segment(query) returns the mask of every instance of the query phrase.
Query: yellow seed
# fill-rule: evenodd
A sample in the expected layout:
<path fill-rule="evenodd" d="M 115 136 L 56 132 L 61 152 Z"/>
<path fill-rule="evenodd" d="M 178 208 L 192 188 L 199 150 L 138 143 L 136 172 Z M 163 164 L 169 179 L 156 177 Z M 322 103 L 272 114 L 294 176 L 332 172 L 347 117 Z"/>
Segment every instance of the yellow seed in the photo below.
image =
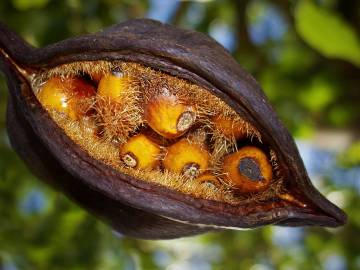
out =
<path fill-rule="evenodd" d="M 208 168 L 210 156 L 207 150 L 203 147 L 197 144 L 191 143 L 187 140 L 183 139 L 174 144 L 167 148 L 167 152 L 165 157 L 163 161 L 164 168 L 170 171 L 183 174 L 190 178 L 195 178 L 198 176 Z"/>
<path fill-rule="evenodd" d="M 127 93 L 128 92 L 127 90 L 129 86 L 130 80 L 130 78 L 122 73 L 122 71 L 118 68 L 116 69 L 115 69 L 111 72 L 102 76 L 98 86 L 98 96 L 101 98 L 105 98 L 111 100 L 109 101 L 117 102 L 121 102 L 121 101 Z"/>
<path fill-rule="evenodd" d="M 95 95 L 95 88 L 90 84 L 86 82 L 79 78 L 74 77 L 64 78 L 57 77 L 53 77 L 48 80 L 42 87 L 39 91 L 37 96 L 41 104 L 47 109 L 51 110 L 55 110 L 61 113 L 68 115 L 71 119 L 76 120 L 80 117 L 85 113 L 82 109 L 82 104 L 84 104 L 85 99 Z"/>
<path fill-rule="evenodd" d="M 159 165 L 158 157 L 161 151 L 160 146 L 155 143 L 143 134 L 140 134 L 130 138 L 127 143 L 123 144 L 120 149 L 120 153 L 121 159 L 127 167 L 143 169 L 148 168 L 154 168 Z"/>
<path fill-rule="evenodd" d="M 256 147 L 251 146 L 247 146 L 242 148 L 238 151 L 229 155 L 225 156 L 223 164 L 223 171 L 227 176 L 227 180 L 235 187 L 241 192 L 247 193 L 248 192 L 257 192 L 265 190 L 269 185 L 271 181 L 272 177 L 272 167 L 267 157 L 263 151 Z"/>
<path fill-rule="evenodd" d="M 182 103 L 178 100 L 176 96 L 172 95 L 159 95 L 152 99 L 146 104 L 145 109 L 145 118 L 150 127 L 159 134 L 166 138 L 177 138 L 183 134 L 194 124 L 196 116 L 194 107 Z"/>

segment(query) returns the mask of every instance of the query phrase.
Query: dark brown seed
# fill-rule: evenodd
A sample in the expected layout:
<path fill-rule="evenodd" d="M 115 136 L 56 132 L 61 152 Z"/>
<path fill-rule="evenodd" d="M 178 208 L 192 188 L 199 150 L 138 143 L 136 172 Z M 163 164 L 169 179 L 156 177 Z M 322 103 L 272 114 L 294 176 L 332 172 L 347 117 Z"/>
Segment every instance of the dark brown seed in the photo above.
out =
<path fill-rule="evenodd" d="M 263 178 L 261 170 L 258 164 L 254 159 L 250 158 L 244 158 L 240 160 L 238 167 L 239 172 L 251 180 L 256 181 L 262 180 Z"/>

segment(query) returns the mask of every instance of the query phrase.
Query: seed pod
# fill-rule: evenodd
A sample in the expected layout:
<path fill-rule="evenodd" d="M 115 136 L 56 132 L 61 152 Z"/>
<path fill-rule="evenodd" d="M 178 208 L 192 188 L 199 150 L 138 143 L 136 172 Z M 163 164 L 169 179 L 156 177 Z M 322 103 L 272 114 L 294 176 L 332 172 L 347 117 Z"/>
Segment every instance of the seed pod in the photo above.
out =
<path fill-rule="evenodd" d="M 95 215 L 107 222 L 116 230 L 124 234 L 145 238 L 171 238 L 201 233 L 205 231 L 230 228 L 253 228 L 269 224 L 296 226 L 313 225 L 336 227 L 345 223 L 346 217 L 344 213 L 320 194 L 311 184 L 294 142 L 289 133 L 280 122 L 254 79 L 239 66 L 223 47 L 206 35 L 187 30 L 183 30 L 151 20 L 132 20 L 94 34 L 73 38 L 39 49 L 31 47 L 4 26 L 0 24 L 0 66 L 7 78 L 10 91 L 7 118 L 9 138 L 15 150 L 39 178 L 53 185 Z M 174 82 L 184 85 L 193 103 L 188 105 L 203 109 L 202 100 L 213 100 L 213 106 L 208 106 L 201 117 L 212 114 L 212 107 L 227 107 L 231 109 L 261 134 L 262 149 L 270 149 L 272 156 L 272 171 L 274 178 L 267 189 L 252 196 L 239 196 L 235 194 L 217 199 L 198 197 L 182 189 L 183 177 L 177 173 L 154 170 L 144 175 L 135 170 L 127 169 L 126 173 L 116 166 L 121 159 L 104 162 L 108 156 L 119 158 L 119 148 L 115 145 L 101 141 L 87 142 L 69 134 L 39 101 L 35 95 L 37 82 L 44 78 L 43 74 L 69 73 L 82 66 L 77 63 L 87 62 L 89 66 L 108 61 L 110 66 L 117 66 L 122 63 L 143 81 L 138 85 L 145 85 L 151 76 L 171 76 Z M 128 135 L 136 134 L 139 125 L 133 125 Z M 224 189 L 221 185 L 218 194 L 223 194 Z M 252 141 L 245 141 L 250 147 Z M 286 198 L 278 194 L 287 194 Z M 69 125 L 73 132 L 74 125 Z"/>
<path fill-rule="evenodd" d="M 200 145 L 192 143 L 187 140 L 183 139 L 174 144 L 167 148 L 167 152 L 165 157 L 163 161 L 164 168 L 171 171 L 183 174 L 186 178 L 195 178 L 197 177 L 208 168 L 209 162 L 210 157 L 208 151 L 206 150 Z"/>
<path fill-rule="evenodd" d="M 259 148 L 248 146 L 244 147 L 238 151 L 229 155 L 224 158 L 223 171 L 227 176 L 228 181 L 234 186 L 239 189 L 239 191 L 244 193 L 251 192 L 258 192 L 266 189 L 269 185 L 272 178 L 272 167 L 269 160 L 264 153 Z"/>

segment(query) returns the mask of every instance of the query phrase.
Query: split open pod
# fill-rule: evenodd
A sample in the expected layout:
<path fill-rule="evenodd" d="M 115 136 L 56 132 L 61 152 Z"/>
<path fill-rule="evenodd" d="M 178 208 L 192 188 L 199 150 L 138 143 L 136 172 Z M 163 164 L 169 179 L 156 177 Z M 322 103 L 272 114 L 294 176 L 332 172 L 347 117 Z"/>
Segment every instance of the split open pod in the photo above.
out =
<path fill-rule="evenodd" d="M 280 122 L 255 80 L 239 66 L 224 48 L 204 34 L 180 29 L 151 20 L 131 20 L 96 33 L 65 40 L 43 48 L 33 48 L 4 26 L 0 24 L 0 51 L 1 67 L 8 79 L 9 97 L 7 116 L 7 128 L 12 145 L 36 176 L 50 184 L 121 233 L 136 237 L 154 239 L 181 237 L 213 230 L 254 228 L 269 224 L 296 226 L 314 225 L 334 227 L 345 224 L 346 216 L 342 211 L 322 196 L 311 184 L 292 137 Z"/>

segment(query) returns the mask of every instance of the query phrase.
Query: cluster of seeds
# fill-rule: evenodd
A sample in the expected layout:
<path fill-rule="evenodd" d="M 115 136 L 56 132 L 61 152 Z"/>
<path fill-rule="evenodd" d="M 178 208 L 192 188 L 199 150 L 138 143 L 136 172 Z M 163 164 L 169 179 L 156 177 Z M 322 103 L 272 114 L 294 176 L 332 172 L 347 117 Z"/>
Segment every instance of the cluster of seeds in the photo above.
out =
<path fill-rule="evenodd" d="M 241 117 L 223 101 L 206 90 L 185 80 L 143 66 L 135 63 L 95 61 L 67 64 L 54 68 L 42 74 L 33 80 L 33 88 L 39 101 L 66 134 L 93 157 L 122 172 L 143 180 L 156 183 L 196 197 L 229 202 L 237 202 L 249 197 L 254 198 L 259 194 L 264 198 L 265 191 L 270 197 L 276 183 L 274 162 L 276 155 L 262 146 L 260 133 L 249 123 Z"/>

